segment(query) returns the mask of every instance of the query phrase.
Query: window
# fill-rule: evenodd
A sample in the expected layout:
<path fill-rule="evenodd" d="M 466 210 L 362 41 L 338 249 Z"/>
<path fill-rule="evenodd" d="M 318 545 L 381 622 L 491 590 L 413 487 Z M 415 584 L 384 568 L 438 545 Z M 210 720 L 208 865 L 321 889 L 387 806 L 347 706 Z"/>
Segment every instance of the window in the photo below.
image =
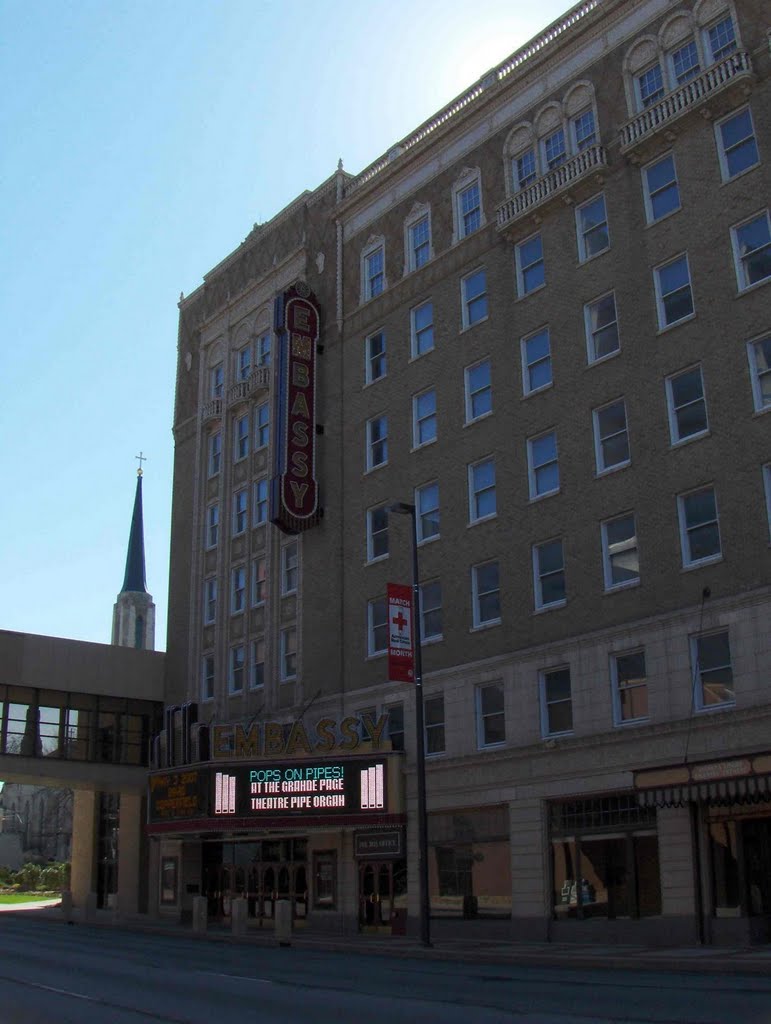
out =
<path fill-rule="evenodd" d="M 749 342 L 747 347 L 754 405 L 756 411 L 760 412 L 771 409 L 771 333 L 763 338 Z"/>
<path fill-rule="evenodd" d="M 384 248 L 381 245 L 364 257 L 364 299 L 374 298 L 383 292 L 385 284 Z"/>
<path fill-rule="evenodd" d="M 404 750 L 404 710 L 402 702 L 387 707 L 388 723 L 387 728 L 389 737 L 393 750 Z"/>
<path fill-rule="evenodd" d="M 500 682 L 476 687 L 477 740 L 479 748 L 505 743 L 505 719 L 503 686 Z"/>
<path fill-rule="evenodd" d="M 281 587 L 282 595 L 287 595 L 295 593 L 298 588 L 298 576 L 299 574 L 298 563 L 299 554 L 297 541 L 293 541 L 284 545 L 281 552 Z"/>
<path fill-rule="evenodd" d="M 217 592 L 217 582 L 215 578 L 210 578 L 204 581 L 204 624 L 211 624 L 215 622 L 216 618 Z"/>
<path fill-rule="evenodd" d="M 436 392 L 433 388 L 413 397 L 413 447 L 417 448 L 436 440 L 437 434 Z"/>
<path fill-rule="evenodd" d="M 499 571 L 499 566 L 497 561 L 477 565 L 472 567 L 472 586 L 473 624 L 474 628 L 495 624 L 501 622 Z"/>
<path fill-rule="evenodd" d="M 649 224 L 661 219 L 680 209 L 679 189 L 676 174 L 674 157 L 671 153 L 646 166 L 642 172 L 646 219 Z"/>
<path fill-rule="evenodd" d="M 228 681 L 229 694 L 242 693 L 244 686 L 245 650 L 243 645 L 236 645 L 230 649 Z"/>
<path fill-rule="evenodd" d="M 597 474 L 628 465 L 630 461 L 630 454 L 625 401 L 621 399 L 593 411 L 594 435 L 596 463 Z"/>
<path fill-rule="evenodd" d="M 263 636 L 252 641 L 251 646 L 250 673 L 249 685 L 251 689 L 256 689 L 264 686 L 265 676 L 265 642 Z"/>
<path fill-rule="evenodd" d="M 614 719 L 616 725 L 648 719 L 648 696 L 645 657 L 643 650 L 613 655 L 611 659 L 611 671 L 613 691 Z"/>
<path fill-rule="evenodd" d="M 768 463 L 762 467 L 762 471 L 765 493 L 767 514 L 769 534 L 771 539 L 771 463 Z"/>
<path fill-rule="evenodd" d="M 544 161 L 548 170 L 552 170 L 565 162 L 566 156 L 566 146 L 564 130 L 560 128 L 543 140 L 543 145 Z"/>
<path fill-rule="evenodd" d="M 576 219 L 579 260 L 583 262 L 609 249 L 610 245 L 605 199 L 604 195 L 600 195 L 578 207 L 576 211 Z"/>
<path fill-rule="evenodd" d="M 215 663 L 214 656 L 210 654 L 203 656 L 202 667 L 201 701 L 213 700 L 215 691 Z"/>
<path fill-rule="evenodd" d="M 219 474 L 221 465 L 221 455 L 222 437 L 220 432 L 212 434 L 209 438 L 208 467 L 208 473 L 209 477 Z"/>
<path fill-rule="evenodd" d="M 372 561 L 387 556 L 389 552 L 388 537 L 388 525 L 389 519 L 386 505 L 382 505 L 367 511 L 367 560 Z"/>
<path fill-rule="evenodd" d="M 411 341 L 412 357 L 416 358 L 434 349 L 433 307 L 432 302 L 425 302 L 411 311 Z"/>
<path fill-rule="evenodd" d="M 671 442 L 673 445 L 702 436 L 708 431 L 707 413 L 701 367 L 695 366 L 680 372 L 666 379 L 666 391 Z"/>
<path fill-rule="evenodd" d="M 439 485 L 436 481 L 417 488 L 415 492 L 415 500 L 417 523 L 417 540 L 421 543 L 439 536 Z"/>
<path fill-rule="evenodd" d="M 464 369 L 465 413 L 466 424 L 472 422 L 492 412 L 491 369 L 489 360 L 484 360 Z"/>
<path fill-rule="evenodd" d="M 238 613 L 243 611 L 245 607 L 246 597 L 246 575 L 244 566 L 233 568 L 231 576 L 231 613 Z"/>
<path fill-rule="evenodd" d="M 525 338 L 521 339 L 521 352 L 523 383 L 523 391 L 527 395 L 546 387 L 552 383 L 552 371 L 549 329 L 544 327 Z"/>
<path fill-rule="evenodd" d="M 735 699 L 729 639 L 727 630 L 691 637 L 691 651 L 694 685 L 693 702 L 698 711 L 721 705 L 733 704 Z"/>
<path fill-rule="evenodd" d="M 712 60 L 716 62 L 722 59 L 736 49 L 735 31 L 730 15 L 710 27 L 706 33 Z"/>
<path fill-rule="evenodd" d="M 641 109 L 645 109 L 661 98 L 665 92 L 662 72 L 660 64 L 656 63 L 645 71 L 635 79 L 635 86 L 639 105 Z"/>
<path fill-rule="evenodd" d="M 254 500 L 253 523 L 254 526 L 266 524 L 268 516 L 268 483 L 267 478 L 263 477 L 254 482 Z"/>
<path fill-rule="evenodd" d="M 477 181 L 457 193 L 457 211 L 458 233 L 459 239 L 463 238 L 477 230 L 481 225 L 481 203 L 479 182 Z"/>
<path fill-rule="evenodd" d="M 270 420 L 269 407 L 269 403 L 262 403 L 256 407 L 254 419 L 255 423 L 255 449 L 265 448 L 269 442 L 269 426 Z"/>
<path fill-rule="evenodd" d="M 249 420 L 248 413 L 237 418 L 235 422 L 234 439 L 234 460 L 238 461 L 246 457 L 249 452 Z"/>
<path fill-rule="evenodd" d="M 539 234 L 517 245 L 515 251 L 519 297 L 524 297 L 545 284 L 545 273 L 541 235 Z"/>
<path fill-rule="evenodd" d="M 292 626 L 281 630 L 280 635 L 280 679 L 282 682 L 294 679 L 297 674 L 297 631 L 296 627 Z"/>
<path fill-rule="evenodd" d="M 469 507 L 469 522 L 473 523 L 494 516 L 496 512 L 495 467 L 494 458 L 489 458 L 468 467 Z"/>
<path fill-rule="evenodd" d="M 256 343 L 256 362 L 258 367 L 269 366 L 271 361 L 271 334 L 267 332 L 259 336 Z"/>
<path fill-rule="evenodd" d="M 513 179 L 517 189 L 521 190 L 534 181 L 537 176 L 537 168 L 534 148 L 530 148 L 512 160 Z"/>
<path fill-rule="evenodd" d="M 481 268 L 461 280 L 462 293 L 462 320 L 464 328 L 469 327 L 486 318 L 488 314 L 486 288 L 486 276 L 485 269 Z"/>
<path fill-rule="evenodd" d="M 716 498 L 714 488 L 709 486 L 678 497 L 678 507 L 683 565 L 687 567 L 713 561 L 721 557 L 721 546 Z"/>
<path fill-rule="evenodd" d="M 760 160 L 750 107 L 748 107 L 718 122 L 715 127 L 722 179 L 726 181 L 757 165 Z"/>
<path fill-rule="evenodd" d="M 445 749 L 444 699 L 442 694 L 426 698 L 424 706 L 425 736 L 425 751 L 427 755 L 442 753 Z"/>
<path fill-rule="evenodd" d="M 541 672 L 540 677 L 541 705 L 541 717 L 542 735 L 546 737 L 570 733 L 573 729 L 571 686 L 570 671 L 568 667 Z"/>
<path fill-rule="evenodd" d="M 385 335 L 383 331 L 378 332 L 367 337 L 365 344 L 365 379 L 368 384 L 385 376 L 387 371 L 386 356 L 386 346 Z"/>
<path fill-rule="evenodd" d="M 771 279 L 771 221 L 768 210 L 731 230 L 738 286 L 741 291 L 763 281 Z"/>
<path fill-rule="evenodd" d="M 247 345 L 238 352 L 236 358 L 236 375 L 238 381 L 245 381 L 249 376 L 251 372 L 251 345 Z"/>
<path fill-rule="evenodd" d="M 210 398 L 222 398 L 224 387 L 224 365 L 220 363 L 210 369 Z"/>
<path fill-rule="evenodd" d="M 698 75 L 700 70 L 697 48 L 695 42 L 692 40 L 670 54 L 670 58 L 673 77 L 677 85 L 682 85 Z"/>
<path fill-rule="evenodd" d="M 537 610 L 563 605 L 566 600 L 566 590 L 564 564 L 563 544 L 561 539 L 556 539 L 533 546 L 534 589 L 535 593 L 535 606 Z"/>
<path fill-rule="evenodd" d="M 694 308 L 687 255 L 683 254 L 663 266 L 656 268 L 654 272 L 659 328 L 663 329 L 693 315 Z"/>
<path fill-rule="evenodd" d="M 437 640 L 442 638 L 442 605 L 441 584 L 439 580 L 421 584 L 419 593 L 421 641 Z"/>
<path fill-rule="evenodd" d="M 602 523 L 601 530 L 604 579 L 604 585 L 606 590 L 628 586 L 640 582 L 639 557 L 635 518 L 634 514 L 628 513 Z"/>
<path fill-rule="evenodd" d="M 388 462 L 388 442 L 387 438 L 388 432 L 387 417 L 380 416 L 368 421 L 366 425 L 366 439 L 367 443 L 366 460 L 366 469 L 370 470 Z"/>
<path fill-rule="evenodd" d="M 612 292 L 584 305 L 584 313 L 587 347 L 587 354 L 589 363 L 594 363 L 616 353 L 620 347 L 615 297 Z"/>
<path fill-rule="evenodd" d="M 368 656 L 372 657 L 387 650 L 388 642 L 388 625 L 387 621 L 388 607 L 385 598 L 368 601 L 367 612 L 368 634 Z"/>
<path fill-rule="evenodd" d="M 408 231 L 409 239 L 409 270 L 417 270 L 429 261 L 430 255 L 430 231 L 429 216 L 425 215 L 409 227 Z"/>
<path fill-rule="evenodd" d="M 205 545 L 207 549 L 215 548 L 218 542 L 219 526 L 219 503 L 208 506 L 206 516 L 206 522 Z"/>
<path fill-rule="evenodd" d="M 265 603 L 267 587 L 266 566 L 266 560 L 263 556 L 252 561 L 252 579 L 251 600 L 252 606 L 259 606 Z"/>
<path fill-rule="evenodd" d="M 238 491 L 234 494 L 233 505 L 233 515 L 232 532 L 234 536 L 242 533 L 246 530 L 247 522 L 247 491 L 244 489 Z"/>
<path fill-rule="evenodd" d="M 559 472 L 556 434 L 553 430 L 527 441 L 527 448 L 529 479 L 529 493 L 532 500 L 559 491 Z"/>
<path fill-rule="evenodd" d="M 596 142 L 596 135 L 594 114 L 592 110 L 588 110 L 583 112 L 572 120 L 575 148 L 578 153 Z"/>

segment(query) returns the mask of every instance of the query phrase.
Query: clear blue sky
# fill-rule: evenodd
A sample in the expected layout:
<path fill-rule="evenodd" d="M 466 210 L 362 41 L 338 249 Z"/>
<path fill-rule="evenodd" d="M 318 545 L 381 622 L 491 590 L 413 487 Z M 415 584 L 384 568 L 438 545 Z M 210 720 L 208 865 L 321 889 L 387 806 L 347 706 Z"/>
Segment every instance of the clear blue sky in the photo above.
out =
<path fill-rule="evenodd" d="M 148 587 L 157 604 L 156 647 L 165 649 L 172 456 L 172 424 L 178 298 L 241 242 L 256 221 L 266 221 L 304 189 L 314 187 L 331 174 L 341 156 L 348 171 L 357 172 L 572 5 L 561 0 L 526 5 L 522 0 L 477 0 L 472 5 L 436 0 L 285 0 L 0 0 L 0 310 L 2 314 L 0 425 L 3 496 L 0 519 L 0 628 L 110 642 L 112 606 L 122 582 L 139 450 L 145 453 L 144 502 Z"/>

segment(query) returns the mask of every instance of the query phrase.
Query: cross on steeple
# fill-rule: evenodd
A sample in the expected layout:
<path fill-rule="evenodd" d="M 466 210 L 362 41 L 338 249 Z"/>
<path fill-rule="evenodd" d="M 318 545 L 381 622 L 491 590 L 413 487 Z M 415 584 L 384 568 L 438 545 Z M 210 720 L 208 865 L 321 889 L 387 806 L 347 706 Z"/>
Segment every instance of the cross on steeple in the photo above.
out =
<path fill-rule="evenodd" d="M 147 461 L 147 457 L 144 457 L 142 451 L 140 451 L 139 455 L 134 457 L 141 463 L 136 474 L 141 477 L 143 475 L 142 464 L 143 461 Z"/>

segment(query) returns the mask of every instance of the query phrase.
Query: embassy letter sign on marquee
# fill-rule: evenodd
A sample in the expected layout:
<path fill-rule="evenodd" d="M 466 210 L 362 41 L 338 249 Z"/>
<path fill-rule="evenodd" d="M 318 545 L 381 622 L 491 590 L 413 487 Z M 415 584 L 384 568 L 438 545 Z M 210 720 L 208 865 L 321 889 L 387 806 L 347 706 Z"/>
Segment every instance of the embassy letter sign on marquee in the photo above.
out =
<path fill-rule="evenodd" d="M 414 682 L 413 612 L 412 586 L 388 583 L 387 588 L 388 663 L 388 676 L 392 682 Z"/>
<path fill-rule="evenodd" d="M 298 282 L 275 301 L 275 326 L 278 339 L 276 396 L 274 410 L 274 420 L 276 432 L 274 474 L 271 483 L 271 521 L 286 533 L 295 534 L 315 525 L 319 520 L 318 484 L 315 475 L 316 421 L 316 361 L 320 324 L 320 311 L 312 292 L 304 282 Z"/>

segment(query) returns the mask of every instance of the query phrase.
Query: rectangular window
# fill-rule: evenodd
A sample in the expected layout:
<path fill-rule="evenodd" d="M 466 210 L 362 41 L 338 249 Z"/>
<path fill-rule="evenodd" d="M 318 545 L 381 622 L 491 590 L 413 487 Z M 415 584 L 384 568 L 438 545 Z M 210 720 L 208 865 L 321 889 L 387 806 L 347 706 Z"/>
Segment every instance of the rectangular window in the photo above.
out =
<path fill-rule="evenodd" d="M 218 544 L 219 524 L 219 504 L 217 503 L 207 507 L 206 522 L 205 545 L 207 549 L 215 548 Z"/>
<path fill-rule="evenodd" d="M 224 387 L 224 367 L 222 363 L 219 363 L 210 370 L 210 398 L 222 398 Z"/>
<path fill-rule="evenodd" d="M 445 749 L 444 696 L 440 694 L 429 697 L 425 700 L 424 710 L 425 732 L 425 751 L 427 755 L 442 753 Z"/>
<path fill-rule="evenodd" d="M 544 327 L 530 335 L 521 339 L 521 352 L 523 383 L 523 392 L 527 395 L 546 387 L 552 383 L 552 370 L 549 328 Z"/>
<path fill-rule="evenodd" d="M 431 388 L 413 397 L 413 448 L 417 448 L 436 440 L 437 434 L 436 390 Z"/>
<path fill-rule="evenodd" d="M 593 363 L 614 354 L 619 351 L 620 345 L 615 296 L 612 292 L 584 305 L 584 312 L 588 362 Z"/>
<path fill-rule="evenodd" d="M 261 404 L 256 407 L 254 419 L 255 425 L 255 449 L 260 449 L 266 447 L 269 442 L 269 430 L 270 418 L 269 405 L 267 402 Z"/>
<path fill-rule="evenodd" d="M 281 587 L 282 595 L 295 594 L 298 588 L 299 572 L 299 558 L 298 545 L 297 541 L 291 541 L 283 546 L 281 553 Z"/>
<path fill-rule="evenodd" d="M 700 70 L 697 48 L 695 42 L 692 40 L 670 54 L 673 75 L 677 85 L 681 85 L 697 76 Z"/>
<path fill-rule="evenodd" d="M 609 231 L 605 199 L 604 195 L 600 195 L 577 207 L 576 212 L 576 223 L 579 260 L 583 262 L 605 251 L 610 248 Z"/>
<path fill-rule="evenodd" d="M 641 109 L 645 109 L 663 97 L 665 92 L 661 67 L 658 62 L 636 78 L 635 82 L 638 100 Z"/>
<path fill-rule="evenodd" d="M 368 384 L 385 376 L 387 371 L 385 332 L 379 331 L 365 339 L 365 379 Z"/>
<path fill-rule="evenodd" d="M 280 635 L 280 678 L 282 682 L 296 678 L 297 673 L 297 628 L 293 626 L 281 630 Z"/>
<path fill-rule="evenodd" d="M 678 508 L 683 566 L 687 567 L 713 561 L 721 557 L 721 546 L 717 505 L 714 488 L 709 486 L 678 497 Z"/>
<path fill-rule="evenodd" d="M 736 43 L 735 32 L 731 16 L 729 15 L 710 27 L 707 32 L 707 36 L 712 60 L 716 62 L 722 59 L 736 49 Z"/>
<path fill-rule="evenodd" d="M 368 656 L 372 657 L 386 651 L 388 646 L 388 625 L 387 621 L 388 607 L 385 598 L 368 601 L 367 616 Z"/>
<path fill-rule="evenodd" d="M 741 291 L 761 282 L 771 279 L 771 219 L 767 210 L 761 214 L 742 224 L 732 228 L 731 233 L 738 286 Z"/>
<path fill-rule="evenodd" d="M 729 636 L 727 630 L 691 637 L 691 655 L 693 664 L 694 690 L 693 698 L 696 710 L 702 710 L 722 705 L 733 704 L 735 700 Z"/>
<path fill-rule="evenodd" d="M 258 367 L 269 366 L 271 361 L 271 334 L 267 332 L 259 336 L 256 343 L 256 362 Z"/>
<path fill-rule="evenodd" d="M 642 174 L 646 219 L 649 224 L 661 219 L 680 209 L 680 200 L 678 183 L 676 174 L 674 156 L 670 153 L 643 168 Z"/>
<path fill-rule="evenodd" d="M 252 561 L 252 575 L 251 602 L 252 606 L 259 606 L 265 603 L 267 590 L 266 560 L 263 556 Z"/>
<path fill-rule="evenodd" d="M 494 683 L 476 687 L 476 696 L 477 741 L 480 748 L 501 744 L 505 742 L 505 723 L 504 692 L 502 683 Z"/>
<path fill-rule="evenodd" d="M 218 432 L 209 436 L 208 455 L 208 476 L 212 477 L 219 474 L 221 465 L 222 435 Z"/>
<path fill-rule="evenodd" d="M 593 416 L 596 468 L 598 474 L 628 465 L 630 461 L 630 452 L 625 401 L 621 399 L 593 411 Z"/>
<path fill-rule="evenodd" d="M 419 544 L 439 536 L 440 517 L 439 512 L 439 485 L 436 481 L 424 485 L 416 489 L 415 494 L 417 537 Z"/>
<path fill-rule="evenodd" d="M 238 491 L 234 494 L 233 505 L 233 510 L 232 533 L 235 536 L 245 532 L 247 524 L 247 506 L 248 502 L 246 488 Z"/>
<path fill-rule="evenodd" d="M 703 436 L 708 430 L 707 412 L 701 367 L 695 366 L 668 377 L 665 382 L 671 443 L 674 445 Z"/>
<path fill-rule="evenodd" d="M 662 329 L 690 317 L 694 312 L 694 308 L 687 255 L 683 254 L 666 264 L 655 269 L 654 275 L 659 328 Z"/>
<path fill-rule="evenodd" d="M 638 544 L 634 514 L 629 513 L 606 521 L 601 526 L 604 580 L 605 590 L 628 586 L 639 582 L 640 577 Z"/>
<path fill-rule="evenodd" d="M 263 636 L 252 641 L 251 646 L 250 673 L 249 684 L 251 689 L 257 689 L 264 686 L 265 678 L 265 642 Z"/>
<path fill-rule="evenodd" d="M 247 380 L 251 372 L 251 344 L 243 348 L 237 353 L 236 366 L 236 372 L 237 380 L 242 381 Z"/>
<path fill-rule="evenodd" d="M 760 160 L 750 107 L 747 107 L 716 123 L 715 129 L 722 180 L 726 181 L 757 165 Z"/>
<path fill-rule="evenodd" d="M 533 559 L 535 606 L 537 610 L 545 608 L 562 606 L 566 600 L 566 586 L 564 564 L 563 543 L 561 539 L 556 539 L 533 546 Z"/>
<path fill-rule="evenodd" d="M 573 119 L 573 132 L 576 151 L 580 152 L 596 142 L 595 120 L 593 111 L 589 110 L 582 113 Z"/>
<path fill-rule="evenodd" d="M 384 249 L 380 247 L 365 257 L 365 298 L 370 299 L 377 296 L 383 292 L 385 280 L 384 263 Z"/>
<path fill-rule="evenodd" d="M 754 407 L 757 412 L 761 412 L 771 409 L 771 334 L 762 338 L 749 342 L 747 346 L 750 373 L 753 396 Z"/>
<path fill-rule="evenodd" d="M 468 466 L 469 506 L 469 522 L 473 523 L 496 515 L 496 498 L 495 465 L 493 457 Z"/>
<path fill-rule="evenodd" d="M 542 735 L 546 737 L 566 734 L 572 732 L 573 726 L 571 687 L 571 680 L 569 667 L 540 672 L 541 712 Z"/>
<path fill-rule="evenodd" d="M 616 654 L 611 657 L 611 670 L 613 690 L 614 720 L 616 725 L 648 719 L 648 696 L 645 657 L 643 650 L 621 654 Z"/>
<path fill-rule="evenodd" d="M 565 162 L 566 156 L 566 146 L 564 130 L 560 128 L 556 131 L 544 139 L 543 145 L 545 164 L 548 170 L 552 170 Z"/>
<path fill-rule="evenodd" d="M 465 413 L 465 420 L 468 424 L 492 412 L 491 368 L 489 360 L 484 360 L 464 369 Z"/>
<path fill-rule="evenodd" d="M 388 463 L 388 432 L 387 417 L 379 416 L 368 421 L 366 425 L 366 441 L 367 445 L 366 456 L 366 468 L 369 470 Z"/>
<path fill-rule="evenodd" d="M 268 512 L 268 482 L 267 478 L 263 477 L 254 482 L 254 499 L 253 522 L 254 526 L 262 525 L 267 522 Z"/>
<path fill-rule="evenodd" d="M 215 622 L 216 618 L 217 592 L 217 582 L 215 578 L 210 578 L 204 581 L 204 614 L 203 616 L 204 624 L 211 624 Z"/>
<path fill-rule="evenodd" d="M 402 703 L 398 703 L 387 707 L 388 722 L 387 726 L 389 739 L 393 750 L 404 750 L 404 708 Z"/>
<path fill-rule="evenodd" d="M 411 310 L 411 343 L 412 357 L 416 358 L 432 350 L 434 345 L 433 308 L 432 302 L 428 301 Z"/>
<path fill-rule="evenodd" d="M 517 245 L 515 251 L 518 287 L 518 297 L 524 297 L 545 284 L 545 271 L 541 236 L 539 234 Z"/>
<path fill-rule="evenodd" d="M 537 176 L 537 168 L 534 149 L 530 148 L 518 156 L 513 159 L 513 179 L 517 189 L 521 190 L 534 181 Z"/>
<path fill-rule="evenodd" d="M 421 585 L 419 593 L 421 641 L 442 639 L 442 598 L 440 581 L 436 580 Z"/>
<path fill-rule="evenodd" d="M 235 422 L 234 439 L 234 460 L 237 461 L 246 458 L 249 452 L 249 420 L 248 413 L 237 418 Z"/>
<path fill-rule="evenodd" d="M 388 531 L 389 518 L 386 504 L 368 510 L 366 515 L 367 537 L 367 560 L 371 561 L 385 557 L 389 554 Z"/>
<path fill-rule="evenodd" d="M 418 269 L 428 262 L 430 255 L 429 217 L 426 215 L 409 227 L 409 240 L 410 270 Z"/>
<path fill-rule="evenodd" d="M 245 650 L 243 645 L 237 645 L 230 649 L 228 681 L 229 694 L 242 693 L 244 686 Z"/>
<path fill-rule="evenodd" d="M 553 430 L 527 441 L 527 449 L 529 480 L 529 494 L 532 499 L 555 493 L 559 490 L 559 470 L 556 434 Z"/>
<path fill-rule="evenodd" d="M 473 625 L 476 628 L 501 622 L 499 570 L 498 561 L 472 566 L 472 587 Z"/>
<path fill-rule="evenodd" d="M 461 280 L 462 291 L 462 317 L 463 327 L 469 327 L 486 318 L 488 314 L 486 286 L 486 272 L 481 268 Z"/>
<path fill-rule="evenodd" d="M 202 701 L 213 700 L 215 691 L 215 661 L 213 655 L 204 655 L 202 665 L 202 676 L 201 697 Z"/>
<path fill-rule="evenodd" d="M 246 597 L 246 574 L 244 566 L 240 566 L 232 570 L 231 579 L 231 613 L 238 613 L 243 611 L 245 607 Z"/>
<path fill-rule="evenodd" d="M 481 204 L 479 183 L 475 182 L 459 192 L 457 196 L 458 208 L 458 216 L 459 238 L 463 238 L 477 230 L 481 224 Z"/>

